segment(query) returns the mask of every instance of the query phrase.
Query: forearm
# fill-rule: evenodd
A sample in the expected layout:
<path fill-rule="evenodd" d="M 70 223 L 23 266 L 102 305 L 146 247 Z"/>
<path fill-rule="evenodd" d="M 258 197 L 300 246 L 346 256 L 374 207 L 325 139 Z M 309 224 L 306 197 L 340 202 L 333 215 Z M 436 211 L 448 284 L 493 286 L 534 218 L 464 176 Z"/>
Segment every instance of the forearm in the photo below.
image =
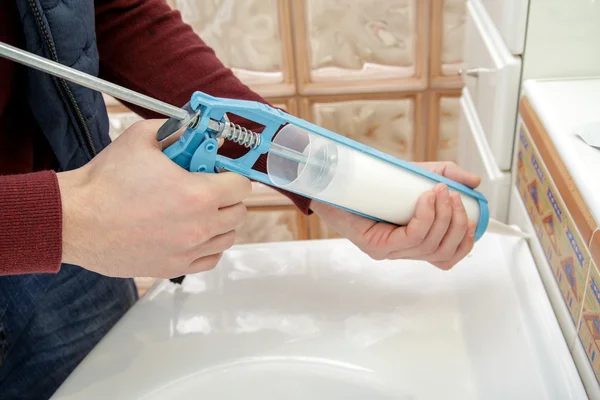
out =
<path fill-rule="evenodd" d="M 20 175 L 0 176 L 0 275 L 11 275 L 33 273 L 56 273 L 60 268 L 62 253 L 62 214 L 60 193 L 55 172 L 49 171 Z"/>
<path fill-rule="evenodd" d="M 100 57 L 100 73 L 106 79 L 174 105 L 180 106 L 188 102 L 193 92 L 199 90 L 214 96 L 255 101 L 267 103 L 264 99 L 241 82 L 216 56 L 213 50 L 202 41 L 189 26 L 182 21 L 179 12 L 173 10 L 162 0 L 96 0 L 96 27 Z M 241 146 L 228 142 L 222 146 L 220 153 L 233 158 L 241 156 L 246 152 Z M 308 199 L 279 190 L 295 202 L 301 211 L 308 213 Z M 252 130 L 261 129 L 258 124 L 231 116 L 232 121 Z M 163 118 L 163 116 L 129 105 L 137 113 L 146 118 Z M 266 156 L 262 156 L 253 168 L 266 173 Z"/>

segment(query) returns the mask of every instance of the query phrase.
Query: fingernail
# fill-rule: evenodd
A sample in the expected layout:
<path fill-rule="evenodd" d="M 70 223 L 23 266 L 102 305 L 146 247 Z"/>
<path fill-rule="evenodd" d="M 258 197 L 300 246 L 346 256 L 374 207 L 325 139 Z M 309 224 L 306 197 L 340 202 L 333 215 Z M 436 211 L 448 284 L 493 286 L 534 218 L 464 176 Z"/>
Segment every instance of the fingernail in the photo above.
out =
<path fill-rule="evenodd" d="M 438 195 L 442 194 L 445 188 L 445 185 L 443 184 L 439 184 L 435 187 L 435 191 Z"/>

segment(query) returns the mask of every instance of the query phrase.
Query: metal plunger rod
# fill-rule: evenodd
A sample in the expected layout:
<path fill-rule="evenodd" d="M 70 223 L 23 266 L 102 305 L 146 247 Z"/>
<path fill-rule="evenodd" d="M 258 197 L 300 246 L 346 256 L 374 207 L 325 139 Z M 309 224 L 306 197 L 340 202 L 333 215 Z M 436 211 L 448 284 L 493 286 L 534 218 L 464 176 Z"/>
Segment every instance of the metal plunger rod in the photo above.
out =
<path fill-rule="evenodd" d="M 125 88 L 93 76 L 44 58 L 0 42 L 0 55 L 6 58 L 33 68 L 67 80 L 88 88 L 107 94 L 119 99 L 176 119 L 183 120 L 188 117 L 188 113 L 184 110 L 161 101 Z"/>
<path fill-rule="evenodd" d="M 184 120 L 190 116 L 187 111 L 156 99 L 139 93 L 77 70 L 17 48 L 4 43 L 0 41 L 0 55 L 13 61 L 47 73 L 54 76 L 59 77 L 96 91 L 110 95 L 118 99 L 137 105 L 141 107 L 178 120 Z M 302 154 L 290 149 L 272 143 L 269 151 L 282 157 L 301 163 L 307 163 L 307 157 Z M 218 129 L 219 125 L 217 121 L 212 121 L 211 128 Z"/>

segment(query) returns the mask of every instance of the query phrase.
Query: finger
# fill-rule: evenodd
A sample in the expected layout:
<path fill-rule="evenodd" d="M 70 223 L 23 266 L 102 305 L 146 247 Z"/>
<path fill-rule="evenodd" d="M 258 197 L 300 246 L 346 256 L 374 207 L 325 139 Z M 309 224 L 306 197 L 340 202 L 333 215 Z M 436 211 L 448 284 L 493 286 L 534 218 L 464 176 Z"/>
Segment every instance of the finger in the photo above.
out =
<path fill-rule="evenodd" d="M 202 174 L 202 179 L 207 179 L 213 184 L 212 189 L 218 197 L 218 207 L 224 207 L 234 205 L 241 202 L 249 196 L 252 190 L 251 181 L 247 178 L 238 174 L 230 172 L 220 172 L 222 173 L 210 174 Z"/>
<path fill-rule="evenodd" d="M 213 237 L 208 241 L 202 244 L 199 244 L 194 250 L 194 258 L 200 258 L 221 253 L 231 248 L 235 244 L 236 234 L 233 230 L 226 233 L 221 234 Z"/>
<path fill-rule="evenodd" d="M 448 270 L 452 268 L 463 259 L 470 253 L 474 246 L 474 235 L 476 226 L 474 223 L 470 223 L 466 235 L 457 249 L 453 258 L 446 262 L 433 262 L 432 264 L 438 268 L 445 270 Z"/>
<path fill-rule="evenodd" d="M 437 194 L 436 199 L 435 220 L 432 225 L 432 226 L 421 246 L 420 249 L 425 251 L 425 253 L 432 253 L 437 250 L 450 225 L 452 216 L 452 208 L 447 185 L 440 184 L 435 189 Z"/>
<path fill-rule="evenodd" d="M 215 236 L 227 233 L 235 230 L 241 226 L 245 222 L 247 214 L 247 207 L 242 203 L 237 203 L 237 204 L 219 209 L 213 214 L 212 227 L 212 231 Z"/>
<path fill-rule="evenodd" d="M 452 259 L 458 247 L 463 240 L 467 232 L 468 222 L 468 218 L 460 196 L 458 193 L 455 192 L 450 194 L 450 198 L 452 203 L 452 213 L 453 211 L 451 222 L 447 232 L 442 240 L 438 249 L 429 261 L 441 262 Z"/>
<path fill-rule="evenodd" d="M 218 253 L 220 254 L 215 254 L 197 259 L 189 266 L 185 273 L 186 275 L 198 273 L 210 270 L 214 268 L 222 258 L 222 253 Z"/>
<path fill-rule="evenodd" d="M 472 188 L 479 186 L 481 180 L 480 177 L 465 170 L 453 163 L 443 163 L 441 172 L 439 174 L 451 180 L 465 185 Z"/>
<path fill-rule="evenodd" d="M 422 195 L 419 199 L 416 206 L 414 217 L 411 219 L 406 227 L 400 227 L 395 229 L 390 236 L 389 241 L 392 247 L 392 251 L 403 245 L 405 249 L 412 248 L 421 245 L 427 236 L 435 220 L 436 210 L 436 196 L 435 192 L 431 191 Z"/>
<path fill-rule="evenodd" d="M 436 192 L 435 209 L 435 219 L 424 240 L 418 246 L 409 248 L 401 252 L 396 252 L 392 255 L 397 258 L 414 259 L 423 259 L 427 256 L 433 254 L 438 248 L 451 223 L 452 213 L 448 189 L 444 184 L 438 184 L 434 190 Z"/>

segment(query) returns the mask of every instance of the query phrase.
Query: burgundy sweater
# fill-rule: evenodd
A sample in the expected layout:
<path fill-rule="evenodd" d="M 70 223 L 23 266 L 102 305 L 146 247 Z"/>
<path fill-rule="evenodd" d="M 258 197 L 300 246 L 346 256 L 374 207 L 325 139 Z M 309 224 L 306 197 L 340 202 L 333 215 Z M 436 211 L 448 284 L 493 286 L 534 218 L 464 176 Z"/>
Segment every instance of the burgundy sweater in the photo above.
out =
<path fill-rule="evenodd" d="M 213 51 L 182 20 L 179 12 L 171 10 L 164 0 L 96 0 L 96 29 L 100 60 L 100 77 L 175 105 L 185 104 L 196 89 L 217 96 L 266 102 L 243 84 L 218 60 Z M 62 211 L 60 193 L 54 169 L 57 165 L 53 153 L 35 121 L 26 100 L 26 68 L 0 58 L 0 275 L 35 273 L 56 273 L 60 268 L 62 252 Z M 15 3 L 3 0 L 0 4 L 0 41 L 24 48 L 24 40 Z M 233 157 L 243 154 L 243 149 L 231 143 L 223 145 L 221 152 Z M 303 213 L 308 213 L 309 200 L 287 193 Z M 144 118 L 165 118 L 146 110 L 127 105 Z M 262 156 L 255 167 L 264 172 L 266 168 L 266 158 Z M 253 124 L 246 121 L 234 120 L 252 130 Z"/>

